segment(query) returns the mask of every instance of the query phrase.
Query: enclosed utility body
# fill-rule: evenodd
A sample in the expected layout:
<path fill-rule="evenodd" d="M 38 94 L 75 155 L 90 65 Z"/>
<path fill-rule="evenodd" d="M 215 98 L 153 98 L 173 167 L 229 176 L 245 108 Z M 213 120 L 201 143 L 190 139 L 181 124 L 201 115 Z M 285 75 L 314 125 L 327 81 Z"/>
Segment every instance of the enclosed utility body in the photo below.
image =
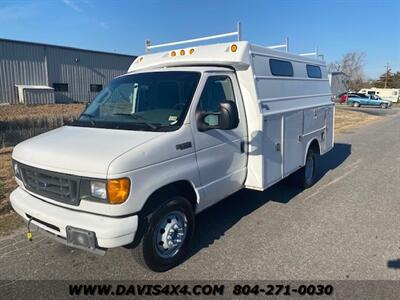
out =
<path fill-rule="evenodd" d="M 213 66 L 228 67 L 235 71 L 246 113 L 248 157 L 247 170 L 248 174 L 244 184 L 246 188 L 261 190 L 265 189 L 304 165 L 308 148 L 312 141 L 318 142 L 319 154 L 324 154 L 332 148 L 334 143 L 334 104 L 331 100 L 331 95 L 327 71 L 325 62 L 320 60 L 275 50 L 241 41 L 239 42 L 187 48 L 165 52 L 145 55 L 136 59 L 129 69 L 129 73 L 156 68 L 195 66 Z"/>
<path fill-rule="evenodd" d="M 138 261 L 156 271 L 165 271 L 183 260 L 192 241 L 195 214 L 243 188 L 262 191 L 292 173 L 302 187 L 310 187 L 316 180 L 317 156 L 326 153 L 334 146 L 334 105 L 331 100 L 325 63 L 320 60 L 279 51 L 242 41 L 185 48 L 139 56 L 131 65 L 127 74 L 116 78 L 98 95 L 76 122 L 28 140 L 16 146 L 13 152 L 13 166 L 18 187 L 10 196 L 12 206 L 26 221 L 68 245 L 100 253 L 109 248 L 133 244 Z"/>

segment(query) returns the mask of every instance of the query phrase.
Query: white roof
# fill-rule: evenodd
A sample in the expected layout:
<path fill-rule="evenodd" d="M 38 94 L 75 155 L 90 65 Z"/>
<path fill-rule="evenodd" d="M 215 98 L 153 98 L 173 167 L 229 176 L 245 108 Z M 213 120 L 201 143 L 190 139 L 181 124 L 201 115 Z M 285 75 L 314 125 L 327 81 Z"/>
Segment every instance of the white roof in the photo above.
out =
<path fill-rule="evenodd" d="M 141 70 L 175 66 L 211 65 L 216 66 L 229 66 L 239 70 L 245 70 L 251 65 L 251 55 L 260 53 L 273 57 L 325 66 L 325 62 L 321 60 L 295 54 L 280 51 L 257 45 L 252 45 L 246 41 L 235 41 L 235 42 L 211 44 L 209 45 L 189 47 L 167 51 L 154 53 L 150 53 L 137 57 L 128 70 L 128 72 L 133 72 Z M 231 51 L 231 45 L 236 45 L 237 51 Z"/>
<path fill-rule="evenodd" d="M 237 69 L 247 69 L 250 64 L 249 57 L 249 43 L 243 41 L 241 42 L 237 42 L 214 44 L 210 45 L 182 48 L 170 51 L 146 54 L 137 58 L 132 64 L 129 69 L 128 72 L 136 71 L 151 68 L 156 68 L 172 66 L 208 65 L 225 66 L 231 66 Z M 237 45 L 237 51 L 235 52 L 230 51 L 230 46 L 234 44 Z M 190 52 L 191 49 L 195 50 L 191 55 Z M 185 55 L 181 55 L 181 51 L 184 51 Z M 175 52 L 176 56 L 172 56 L 173 52 Z"/>

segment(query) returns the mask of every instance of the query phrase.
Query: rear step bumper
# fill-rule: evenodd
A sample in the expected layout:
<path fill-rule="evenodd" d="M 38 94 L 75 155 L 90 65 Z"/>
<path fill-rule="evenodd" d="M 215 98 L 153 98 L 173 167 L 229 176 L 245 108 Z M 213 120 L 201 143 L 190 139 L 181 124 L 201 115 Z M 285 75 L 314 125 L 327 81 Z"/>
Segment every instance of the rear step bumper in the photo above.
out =
<path fill-rule="evenodd" d="M 103 216 L 72 210 L 54 205 L 41 200 L 31 195 L 20 187 L 19 187 L 11 193 L 10 198 L 11 205 L 15 211 L 27 221 L 31 218 L 31 223 L 41 229 L 51 234 L 59 241 L 68 245 L 67 240 L 67 227 L 72 227 L 95 233 L 97 247 L 102 248 L 113 248 L 129 244 L 133 241 L 138 225 L 138 215 L 120 218 Z"/>

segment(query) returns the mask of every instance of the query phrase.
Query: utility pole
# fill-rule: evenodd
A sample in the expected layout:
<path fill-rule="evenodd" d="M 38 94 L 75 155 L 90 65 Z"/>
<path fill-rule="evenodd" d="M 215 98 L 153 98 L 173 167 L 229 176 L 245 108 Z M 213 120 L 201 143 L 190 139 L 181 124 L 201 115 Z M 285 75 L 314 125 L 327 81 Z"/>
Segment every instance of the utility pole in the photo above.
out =
<path fill-rule="evenodd" d="M 385 83 L 384 88 L 387 88 L 388 74 L 389 76 L 390 67 L 388 63 L 387 63 L 385 67 L 386 67 L 386 72 Z"/>

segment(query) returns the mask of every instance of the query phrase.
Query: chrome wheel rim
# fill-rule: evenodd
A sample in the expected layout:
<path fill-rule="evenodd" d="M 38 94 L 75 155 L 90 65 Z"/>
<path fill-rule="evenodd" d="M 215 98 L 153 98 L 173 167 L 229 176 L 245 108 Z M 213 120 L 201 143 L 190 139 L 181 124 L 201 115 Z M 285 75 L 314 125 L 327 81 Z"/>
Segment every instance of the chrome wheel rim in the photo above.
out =
<path fill-rule="evenodd" d="M 306 161 L 305 172 L 305 178 L 307 182 L 311 182 L 313 177 L 314 171 L 314 161 L 312 156 L 308 156 Z"/>
<path fill-rule="evenodd" d="M 158 255 L 164 258 L 170 258 L 174 256 L 178 253 L 185 241 L 187 234 L 187 219 L 184 213 L 177 211 L 173 211 L 164 216 L 160 221 L 157 226 L 155 233 L 155 245 L 156 251 Z"/>

